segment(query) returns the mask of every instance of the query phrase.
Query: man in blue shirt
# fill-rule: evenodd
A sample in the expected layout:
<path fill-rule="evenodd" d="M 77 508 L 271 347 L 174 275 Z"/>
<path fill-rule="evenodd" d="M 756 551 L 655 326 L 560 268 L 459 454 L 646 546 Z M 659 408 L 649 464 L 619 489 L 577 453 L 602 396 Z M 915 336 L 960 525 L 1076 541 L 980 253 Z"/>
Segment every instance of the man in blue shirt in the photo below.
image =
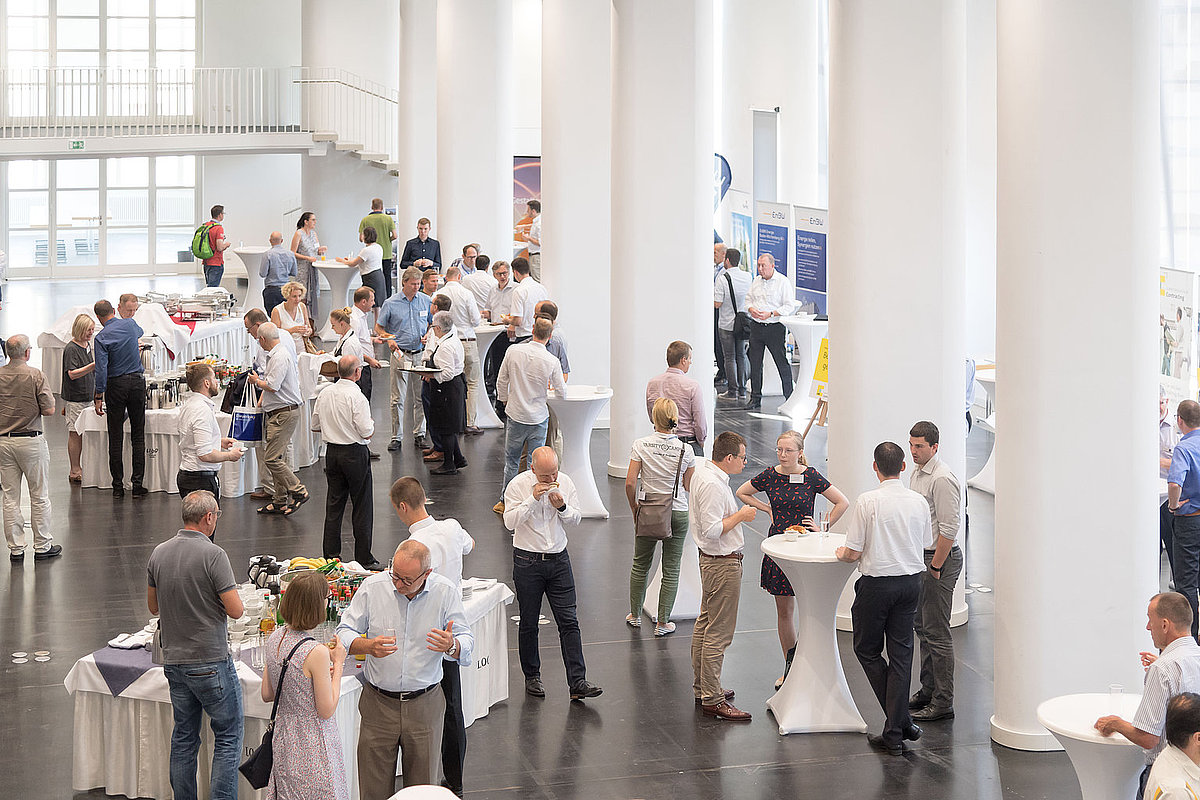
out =
<path fill-rule="evenodd" d="M 98 415 L 107 415 L 109 458 L 113 499 L 124 498 L 123 466 L 124 420 L 128 415 L 132 450 L 132 495 L 137 499 L 149 493 L 143 486 L 145 467 L 145 382 L 139 350 L 139 340 L 144 331 L 133 318 L 138 308 L 138 297 L 129 293 L 119 296 L 119 318 L 108 300 L 99 300 L 93 310 L 103 326 L 94 339 L 95 361 L 95 410 Z"/>
<path fill-rule="evenodd" d="M 271 247 L 264 255 L 260 269 L 260 276 L 264 278 L 263 301 L 268 314 L 278 305 L 284 302 L 282 287 L 297 276 L 297 262 L 294 253 L 283 245 L 283 235 L 279 232 L 272 232 L 269 239 Z"/>
<path fill-rule="evenodd" d="M 460 667 L 471 666 L 474 638 L 466 622 L 460 591 L 450 579 L 433 572 L 429 547 L 412 538 L 397 547 L 389 570 L 366 578 L 343 615 L 336 634 L 351 655 L 366 655 L 365 684 L 359 704 L 361 719 L 357 756 L 361 797 L 382 799 L 395 793 L 395 766 L 399 749 L 405 787 L 438 783 L 445 702 L 441 687 L 444 660 L 457 662 Z"/>
<path fill-rule="evenodd" d="M 422 338 L 428 330 L 431 320 L 431 302 L 429 296 L 417 291 L 423 275 L 421 268 L 409 267 L 401 277 L 401 290 L 386 300 L 380 310 L 375 328 L 376 334 L 386 339 L 391 352 L 391 440 L 387 450 L 395 452 L 401 449 L 404 430 L 411 430 L 418 445 L 424 446 L 424 415 L 421 399 L 421 381 L 416 373 L 404 372 L 401 368 L 402 358 L 411 362 L 418 359 L 423 349 Z M 404 429 L 400 425 L 402 405 L 404 410 Z"/>
<path fill-rule="evenodd" d="M 1200 586 L 1200 432 L 1200 404 L 1193 400 L 1184 400 L 1178 406 L 1176 418 L 1181 437 L 1173 452 L 1168 477 L 1168 508 L 1173 515 L 1173 571 L 1175 590 L 1187 598 L 1193 612 L 1191 631 L 1194 638 L 1198 632 L 1198 590 Z"/>

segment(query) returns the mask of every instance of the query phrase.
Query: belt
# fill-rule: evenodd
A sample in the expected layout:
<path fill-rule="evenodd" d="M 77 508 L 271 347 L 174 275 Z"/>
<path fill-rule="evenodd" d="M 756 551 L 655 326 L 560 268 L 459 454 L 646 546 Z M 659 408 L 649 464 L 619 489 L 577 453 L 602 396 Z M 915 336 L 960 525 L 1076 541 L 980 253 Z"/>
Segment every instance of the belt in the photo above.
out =
<path fill-rule="evenodd" d="M 523 550 L 515 547 L 513 550 L 515 556 L 517 554 L 538 560 L 554 560 L 562 557 L 566 555 L 566 549 L 553 553 L 543 553 Z"/>
<path fill-rule="evenodd" d="M 395 692 L 383 689 L 372 684 L 366 684 L 380 694 L 391 699 L 402 701 L 411 701 L 438 687 L 438 682 L 421 689 L 408 692 Z"/>
<path fill-rule="evenodd" d="M 736 559 L 740 561 L 744 558 L 744 554 L 741 552 L 737 552 L 720 555 L 713 555 L 701 551 L 701 555 L 709 558 L 724 559 Z"/>
<path fill-rule="evenodd" d="M 299 404 L 291 404 L 293 405 L 284 406 L 274 409 L 266 411 L 265 412 L 266 415 L 270 415 L 282 412 L 287 411 L 295 410 L 299 408 Z"/>
<path fill-rule="evenodd" d="M 692 442 L 699 443 L 699 440 L 694 435 L 690 435 L 684 436 L 681 435 L 677 437 L 682 441 L 690 443 Z"/>
<path fill-rule="evenodd" d="M 462 341 L 466 342 L 467 341 L 476 341 L 475 337 L 461 337 L 457 337 Z"/>
<path fill-rule="evenodd" d="M 32 437 L 41 436 L 43 432 L 41 431 L 21 431 L 19 432 L 15 432 L 0 434 L 0 436 L 9 437 Z"/>
<path fill-rule="evenodd" d="M 410 350 L 402 348 L 399 348 L 401 352 L 408 354 L 420 353 L 423 352 L 423 349 L 416 349 Z"/>
<path fill-rule="evenodd" d="M 926 554 L 933 554 L 935 551 L 934 547 L 929 549 L 925 549 L 924 552 Z M 959 550 L 959 545 L 953 545 L 951 549 L 951 553 L 955 550 Z"/>

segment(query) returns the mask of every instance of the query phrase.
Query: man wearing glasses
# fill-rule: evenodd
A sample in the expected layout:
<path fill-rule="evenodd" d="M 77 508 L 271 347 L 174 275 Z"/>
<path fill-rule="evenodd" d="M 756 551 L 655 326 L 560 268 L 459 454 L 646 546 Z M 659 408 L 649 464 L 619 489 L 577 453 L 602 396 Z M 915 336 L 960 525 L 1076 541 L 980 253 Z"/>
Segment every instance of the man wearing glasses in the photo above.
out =
<path fill-rule="evenodd" d="M 395 792 L 395 766 L 399 749 L 405 786 L 440 783 L 442 732 L 445 702 L 441 687 L 443 660 L 456 661 L 460 667 L 470 666 L 474 640 L 465 618 L 460 592 L 450 579 L 432 572 L 430 549 L 419 541 L 407 540 L 396 549 L 390 570 L 366 578 L 343 615 L 336 634 L 351 655 L 366 655 L 365 688 L 358 703 L 361 719 L 357 757 L 361 795 L 366 800 L 383 800 Z"/>
<path fill-rule="evenodd" d="M 738 434 L 728 431 L 719 435 L 714 442 L 711 461 L 697 466 L 691 482 L 689 499 L 690 529 L 700 551 L 701 605 L 692 638 L 692 659 L 695 701 L 705 715 L 733 721 L 750 721 L 751 715 L 733 706 L 734 690 L 724 690 L 720 682 L 724 653 L 731 643 L 735 631 L 740 594 L 744 540 L 742 523 L 755 519 L 756 510 L 747 504 L 740 507 L 729 485 L 729 476 L 741 473 L 747 461 L 745 440 Z"/>

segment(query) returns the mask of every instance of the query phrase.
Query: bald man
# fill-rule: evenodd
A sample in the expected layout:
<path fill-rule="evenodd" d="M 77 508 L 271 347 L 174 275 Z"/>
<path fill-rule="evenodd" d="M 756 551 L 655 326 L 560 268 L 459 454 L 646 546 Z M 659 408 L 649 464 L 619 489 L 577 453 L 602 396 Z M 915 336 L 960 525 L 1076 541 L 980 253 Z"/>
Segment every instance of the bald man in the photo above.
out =
<path fill-rule="evenodd" d="M 263 299 L 265 308 L 268 314 L 278 305 L 283 303 L 282 288 L 285 284 L 297 277 L 297 262 L 294 253 L 283 244 L 283 237 L 280 232 L 275 231 L 270 234 L 269 240 L 271 247 L 264 255 L 260 268 L 260 275 L 264 280 Z"/>

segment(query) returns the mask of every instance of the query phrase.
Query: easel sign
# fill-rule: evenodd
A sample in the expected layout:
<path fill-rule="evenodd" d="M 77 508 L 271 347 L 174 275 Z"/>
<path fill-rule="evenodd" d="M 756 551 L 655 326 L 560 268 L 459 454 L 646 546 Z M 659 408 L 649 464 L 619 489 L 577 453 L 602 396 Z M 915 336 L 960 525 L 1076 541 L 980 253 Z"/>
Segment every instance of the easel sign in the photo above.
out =
<path fill-rule="evenodd" d="M 810 396 L 818 400 L 817 404 L 802 435 L 806 437 L 814 424 L 824 427 L 827 423 L 828 409 L 828 387 L 829 347 L 828 338 L 823 338 L 815 365 L 813 377 L 810 389 Z"/>

